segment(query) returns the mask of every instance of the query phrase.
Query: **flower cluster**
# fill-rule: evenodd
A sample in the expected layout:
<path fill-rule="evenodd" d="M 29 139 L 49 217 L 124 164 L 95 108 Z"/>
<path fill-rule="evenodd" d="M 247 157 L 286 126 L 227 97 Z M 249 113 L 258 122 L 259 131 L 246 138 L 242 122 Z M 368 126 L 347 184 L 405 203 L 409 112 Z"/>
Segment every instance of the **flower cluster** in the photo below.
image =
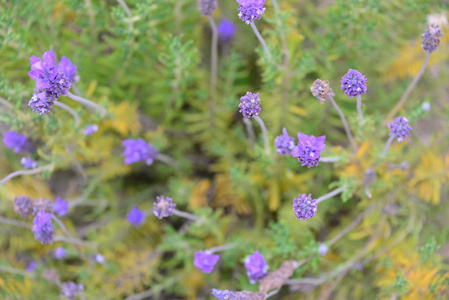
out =
<path fill-rule="evenodd" d="M 275 145 L 276 151 L 283 156 L 286 155 L 291 155 L 292 151 L 295 147 L 295 140 L 293 137 L 289 136 L 285 127 L 283 129 L 283 135 L 277 136 L 274 143 Z"/>
<path fill-rule="evenodd" d="M 240 108 L 239 112 L 243 114 L 244 117 L 250 118 L 256 116 L 258 116 L 261 110 L 260 103 L 261 105 L 261 101 L 259 97 L 259 93 L 254 94 L 250 92 L 247 92 L 246 95 L 241 97 L 240 100 L 241 102 L 238 107 Z"/>
<path fill-rule="evenodd" d="M 21 159 L 21 163 L 25 169 L 32 169 L 37 167 L 37 162 L 36 162 L 29 158 L 24 157 Z"/>
<path fill-rule="evenodd" d="M 33 215 L 34 208 L 33 201 L 32 199 L 26 196 L 16 196 L 14 202 L 14 211 L 25 219 L 32 215 Z"/>
<path fill-rule="evenodd" d="M 238 10 L 239 12 L 238 17 L 247 24 L 248 24 L 252 23 L 255 19 L 260 20 L 262 16 L 266 9 L 264 6 L 265 2 L 265 0 L 237 0 L 240 6 Z"/>
<path fill-rule="evenodd" d="M 64 200 L 58 197 L 53 205 L 53 209 L 56 214 L 60 217 L 61 217 L 65 216 L 68 212 L 69 204 Z"/>
<path fill-rule="evenodd" d="M 154 160 L 158 153 L 157 149 L 151 145 L 150 145 L 143 140 L 140 138 L 136 140 L 131 139 L 127 139 L 122 142 L 122 144 L 125 148 L 123 155 L 125 156 L 125 160 L 124 160 L 126 164 L 130 164 L 141 161 L 145 161 L 145 163 L 149 165 L 153 163 Z"/>
<path fill-rule="evenodd" d="M 60 296 L 65 298 L 69 300 L 76 300 L 76 297 L 84 288 L 82 284 L 77 284 L 73 282 L 67 282 L 62 284 L 61 289 Z"/>
<path fill-rule="evenodd" d="M 154 203 L 154 207 L 153 212 L 155 216 L 159 219 L 163 219 L 162 218 L 171 216 L 176 206 L 176 204 L 172 202 L 172 199 L 168 197 L 163 196 L 159 196 L 155 199 L 158 201 Z"/>
<path fill-rule="evenodd" d="M 393 122 L 393 123 L 388 124 L 390 131 L 389 136 L 393 136 L 398 139 L 397 140 L 398 142 L 402 142 L 404 138 L 405 137 L 410 135 L 410 130 L 412 130 L 412 127 L 408 126 L 409 122 L 407 118 L 400 116 L 402 117 L 397 117 Z"/>
<path fill-rule="evenodd" d="M 31 65 L 31 70 L 28 74 L 36 83 L 35 92 L 32 96 L 28 104 L 28 105 L 32 107 L 34 112 L 41 114 L 43 114 L 50 111 L 56 100 L 62 95 L 66 95 L 71 86 L 71 78 L 74 79 L 76 72 L 76 66 L 74 66 L 68 58 L 62 56 L 60 66 L 56 65 L 54 54 L 52 48 L 50 51 L 44 52 L 42 59 L 33 55 L 30 59 Z"/>
<path fill-rule="evenodd" d="M 198 0 L 198 8 L 202 15 L 204 16 L 208 16 L 212 15 L 213 11 L 216 9 L 217 5 L 217 4 L 216 0 Z"/>
<path fill-rule="evenodd" d="M 331 88 L 330 89 L 329 82 L 326 80 L 322 81 L 324 80 L 316 79 L 318 80 L 315 80 L 310 90 L 311 90 L 313 96 L 320 100 L 321 103 L 323 103 L 327 100 L 329 96 L 335 96 L 335 94 Z"/>
<path fill-rule="evenodd" d="M 266 263 L 266 262 L 263 256 L 259 251 L 255 251 L 252 255 L 245 259 L 245 267 L 247 270 L 247 274 L 249 278 L 251 283 L 253 284 L 267 275 L 269 267 Z"/>
<path fill-rule="evenodd" d="M 142 211 L 137 208 L 139 207 L 133 207 L 129 212 L 127 218 L 127 219 L 132 225 L 136 227 L 141 225 L 144 223 L 145 219 L 145 213 Z"/>
<path fill-rule="evenodd" d="M 316 214 L 317 210 L 317 202 L 311 198 L 311 194 L 308 195 L 304 194 L 299 194 L 298 198 L 294 198 L 293 203 L 293 210 L 295 214 L 298 219 L 305 220 L 309 218 L 311 218 Z"/>
<path fill-rule="evenodd" d="M 94 124 L 93 125 L 89 125 L 85 128 L 84 133 L 84 135 L 91 135 L 96 132 L 98 131 L 98 125 Z"/>
<path fill-rule="evenodd" d="M 6 147 L 8 148 L 12 148 L 17 153 L 22 151 L 26 149 L 27 139 L 25 135 L 20 135 L 18 132 L 14 131 L 9 131 L 3 134 L 3 141 Z"/>
<path fill-rule="evenodd" d="M 194 266 L 199 269 L 206 273 L 210 273 L 212 272 L 215 265 L 219 260 L 219 256 L 217 255 L 212 254 L 207 251 L 199 251 L 201 252 L 196 252 L 194 258 Z"/>
<path fill-rule="evenodd" d="M 32 230 L 35 234 L 35 238 L 38 240 L 43 244 L 49 244 L 52 242 L 53 238 L 54 230 L 53 225 L 51 219 L 52 219 L 52 215 L 51 214 L 44 211 L 39 211 L 36 215 L 33 221 L 33 225 Z"/>
<path fill-rule="evenodd" d="M 438 25 L 436 26 L 429 25 L 428 24 L 427 29 L 423 35 L 422 34 L 422 39 L 421 44 L 422 42 L 422 47 L 426 52 L 431 53 L 435 51 L 438 47 L 440 44 L 440 38 L 444 35 L 440 30 Z"/>
<path fill-rule="evenodd" d="M 218 27 L 218 32 L 222 43 L 227 43 L 232 41 L 234 37 L 235 33 L 235 25 L 231 22 L 225 19 L 222 19 Z"/>
<path fill-rule="evenodd" d="M 297 157 L 299 162 L 301 162 L 301 166 L 307 166 L 308 168 L 312 167 L 317 166 L 319 161 L 321 157 L 320 154 L 325 148 L 325 136 L 317 137 L 312 136 L 308 136 L 302 133 L 298 132 L 298 144 L 293 150 L 291 154 L 293 157 Z"/>
<path fill-rule="evenodd" d="M 65 258 L 66 254 L 66 250 L 62 247 L 59 247 L 55 249 L 54 254 L 55 258 L 59 260 L 61 260 Z"/>
<path fill-rule="evenodd" d="M 366 94 L 367 90 L 367 84 L 366 86 L 367 78 L 358 71 L 353 69 L 350 69 L 342 78 L 340 81 L 341 83 L 341 90 L 343 90 L 345 95 L 348 95 L 350 99 L 351 98 L 355 96 L 360 96 L 358 95 Z"/>

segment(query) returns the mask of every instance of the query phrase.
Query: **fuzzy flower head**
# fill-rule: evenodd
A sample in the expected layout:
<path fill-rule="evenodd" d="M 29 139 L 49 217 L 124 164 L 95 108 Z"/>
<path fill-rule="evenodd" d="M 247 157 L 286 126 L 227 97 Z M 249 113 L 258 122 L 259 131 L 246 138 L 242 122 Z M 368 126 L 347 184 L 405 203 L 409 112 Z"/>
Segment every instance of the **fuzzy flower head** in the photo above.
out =
<path fill-rule="evenodd" d="M 243 114 L 244 117 L 250 118 L 256 116 L 258 116 L 261 110 L 260 103 L 261 105 L 261 101 L 259 97 L 259 93 L 254 94 L 248 91 L 246 95 L 241 97 L 240 100 L 241 102 L 238 107 L 240 108 L 239 112 Z"/>
<path fill-rule="evenodd" d="M 233 40 L 235 33 L 236 28 L 234 24 L 231 22 L 225 19 L 222 19 L 218 27 L 218 31 L 220 39 L 222 43 L 227 43 Z"/>
<path fill-rule="evenodd" d="M 125 163 L 130 164 L 141 161 L 145 161 L 146 164 L 151 165 L 158 153 L 157 149 L 151 145 L 150 145 L 143 140 L 140 138 L 136 140 L 131 139 L 127 139 L 122 142 L 122 144 L 125 148 L 123 154 L 125 157 Z"/>
<path fill-rule="evenodd" d="M 277 152 L 283 156 L 286 155 L 291 155 L 292 151 L 295 147 L 295 139 L 292 137 L 288 135 L 286 128 L 283 128 L 283 135 L 277 136 L 275 139 L 275 147 Z"/>
<path fill-rule="evenodd" d="M 444 35 L 439 28 L 439 26 L 427 25 L 427 29 L 423 35 L 422 34 L 422 39 L 421 44 L 422 42 L 422 47 L 426 52 L 431 53 L 435 51 L 438 47 L 440 44 L 440 38 Z"/>
<path fill-rule="evenodd" d="M 208 16 L 212 15 L 214 10 L 217 8 L 217 4 L 216 0 L 198 0 L 198 8 L 202 15 L 204 16 Z"/>
<path fill-rule="evenodd" d="M 60 71 L 67 77 L 70 83 L 77 81 L 76 75 L 77 67 L 77 66 L 72 63 L 70 59 L 64 56 L 62 56 L 58 66 Z"/>
<path fill-rule="evenodd" d="M 58 248 L 54 250 L 54 255 L 56 259 L 60 260 L 65 258 L 66 254 L 66 250 L 62 247 L 58 247 Z"/>
<path fill-rule="evenodd" d="M 54 208 L 53 204 L 50 200 L 43 198 L 38 198 L 33 200 L 33 213 L 36 214 L 41 211 L 44 211 L 51 214 L 52 213 L 54 212 Z"/>
<path fill-rule="evenodd" d="M 26 266 L 25 270 L 28 272 L 34 272 L 34 271 L 37 267 L 38 266 L 38 262 L 35 260 L 31 260 L 27 266 Z"/>
<path fill-rule="evenodd" d="M 206 273 L 210 273 L 212 272 L 215 265 L 219 260 L 219 256 L 217 255 L 211 254 L 206 251 L 199 251 L 201 252 L 196 252 L 194 258 L 194 266 L 199 269 Z"/>
<path fill-rule="evenodd" d="M 9 131 L 3 134 L 3 141 L 6 147 L 14 149 L 14 152 L 18 153 L 19 152 L 24 150 L 26 146 L 27 140 L 26 136 L 24 135 L 20 135 L 18 132 L 14 131 Z"/>
<path fill-rule="evenodd" d="M 171 216 L 177 204 L 173 203 L 172 204 L 172 199 L 168 197 L 162 196 L 158 196 L 157 198 L 156 196 L 157 202 L 154 202 L 154 207 L 153 212 L 155 216 L 159 219 L 163 219 L 162 218 Z"/>
<path fill-rule="evenodd" d="M 105 263 L 105 259 L 104 256 L 98 253 L 94 255 L 94 258 L 97 263 L 101 264 Z"/>
<path fill-rule="evenodd" d="M 96 132 L 98 131 L 98 125 L 94 124 L 93 125 L 89 125 L 85 128 L 84 133 L 84 135 L 91 135 Z"/>
<path fill-rule="evenodd" d="M 321 243 L 318 248 L 319 253 L 323 256 L 327 254 L 328 252 L 328 246 L 326 245 L 327 244 Z"/>
<path fill-rule="evenodd" d="M 250 280 L 251 284 L 253 284 L 267 275 L 269 266 L 267 265 L 265 260 L 263 256 L 260 252 L 256 250 L 252 255 L 245 259 L 245 267 L 247 270 L 247 274 Z"/>
<path fill-rule="evenodd" d="M 318 80 L 315 80 L 310 90 L 311 90 L 313 96 L 320 100 L 320 103 L 324 103 L 328 98 L 330 96 L 335 96 L 335 94 L 331 88 L 330 89 L 329 82 L 326 80 L 322 81 L 324 80 L 316 79 Z"/>
<path fill-rule="evenodd" d="M 404 138 L 405 137 L 410 135 L 410 130 L 412 130 L 412 127 L 408 126 L 409 122 L 407 118 L 403 116 L 395 118 L 395 119 L 392 124 L 388 124 L 390 131 L 389 136 L 393 136 L 398 139 L 397 140 L 398 142 L 402 142 Z"/>
<path fill-rule="evenodd" d="M 265 2 L 265 0 L 236 0 L 239 4 L 240 6 L 238 10 L 239 12 L 238 17 L 247 24 L 248 24 L 252 23 L 255 19 L 260 20 L 262 16 L 266 9 L 264 6 Z"/>
<path fill-rule="evenodd" d="M 311 194 L 308 195 L 304 194 L 299 194 L 298 198 L 294 198 L 293 203 L 293 210 L 297 218 L 303 220 L 307 220 L 305 219 L 311 218 L 316 214 L 317 210 L 317 201 L 311 198 Z"/>
<path fill-rule="evenodd" d="M 350 98 L 364 94 L 366 94 L 367 90 L 366 81 L 367 83 L 367 78 L 358 71 L 353 69 L 350 69 L 342 78 L 340 81 L 341 83 L 341 89 L 345 92 L 343 93 L 349 96 L 349 98 Z"/>
<path fill-rule="evenodd" d="M 84 288 L 82 284 L 77 284 L 73 282 L 67 282 L 62 284 L 61 289 L 60 296 L 68 300 L 76 300 L 76 297 Z"/>
<path fill-rule="evenodd" d="M 30 198 L 26 196 L 16 196 L 14 202 L 14 211 L 25 219 L 32 215 L 33 215 L 33 200 Z"/>
<path fill-rule="evenodd" d="M 133 207 L 129 212 L 127 218 L 127 219 L 132 225 L 136 227 L 141 225 L 143 224 L 145 220 L 145 216 L 144 212 L 138 209 L 138 207 Z"/>
<path fill-rule="evenodd" d="M 291 154 L 293 157 L 297 157 L 299 162 L 301 162 L 301 166 L 307 166 L 308 168 L 312 167 L 317 166 L 319 161 L 321 157 L 320 154 L 325 148 L 325 136 L 317 137 L 312 136 L 308 136 L 302 133 L 298 132 L 298 142 L 297 146 L 293 149 Z"/>
<path fill-rule="evenodd" d="M 36 162 L 29 158 L 24 157 L 21 159 L 21 163 L 25 169 L 33 169 L 37 167 L 37 162 Z"/>
<path fill-rule="evenodd" d="M 49 244 L 52 242 L 53 238 L 54 230 L 53 225 L 51 219 L 52 219 L 52 215 L 51 214 L 44 211 L 39 211 L 36 215 L 33 221 L 33 225 L 32 230 L 33 231 L 35 235 L 35 239 L 39 240 L 42 244 Z"/>
<path fill-rule="evenodd" d="M 61 217 L 65 216 L 68 212 L 69 204 L 64 200 L 58 197 L 53 205 L 53 209 L 56 214 L 60 217 Z"/>
<path fill-rule="evenodd" d="M 34 92 L 32 96 L 28 103 L 28 104 L 32 109 L 33 112 L 38 113 L 41 115 L 51 111 L 52 108 L 56 99 L 53 97 L 49 96 L 48 97 L 46 92 L 44 91 L 40 91 L 42 92 Z"/>

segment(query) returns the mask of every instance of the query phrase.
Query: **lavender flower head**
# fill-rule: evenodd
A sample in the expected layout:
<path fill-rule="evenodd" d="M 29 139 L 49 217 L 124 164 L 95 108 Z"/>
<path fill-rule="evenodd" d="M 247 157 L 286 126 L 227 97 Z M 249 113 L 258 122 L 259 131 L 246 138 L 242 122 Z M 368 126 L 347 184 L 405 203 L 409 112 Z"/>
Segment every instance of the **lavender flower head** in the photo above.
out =
<path fill-rule="evenodd" d="M 61 289 L 60 296 L 65 298 L 69 300 L 76 300 L 76 295 L 80 293 L 84 288 L 82 284 L 77 284 L 73 282 L 67 282 L 62 284 Z"/>
<path fill-rule="evenodd" d="M 240 108 L 239 112 L 243 114 L 244 117 L 250 118 L 256 116 L 258 116 L 261 110 L 260 103 L 261 105 L 261 101 L 259 97 L 259 93 L 254 94 L 248 91 L 246 95 L 241 97 L 240 100 L 241 102 L 238 107 Z"/>
<path fill-rule="evenodd" d="M 43 198 L 38 198 L 33 200 L 33 213 L 36 214 L 41 211 L 44 211 L 51 214 L 52 212 L 53 214 L 54 210 L 53 204 L 50 200 Z"/>
<path fill-rule="evenodd" d="M 98 131 L 98 125 L 94 124 L 93 125 L 89 125 L 85 128 L 84 133 L 84 135 L 91 135 L 96 132 Z"/>
<path fill-rule="evenodd" d="M 440 44 L 440 37 L 444 35 L 439 28 L 439 26 L 427 25 L 427 29 L 423 35 L 422 36 L 422 41 L 421 41 L 423 49 L 430 54 L 436 50 Z"/>
<path fill-rule="evenodd" d="M 366 94 L 367 90 L 366 81 L 367 83 L 367 78 L 358 71 L 353 69 L 350 69 L 342 78 L 340 81 L 341 83 L 341 89 L 345 92 L 343 93 L 349 96 L 349 98 L 350 98 L 364 94 Z"/>
<path fill-rule="evenodd" d="M 105 260 L 104 256 L 98 253 L 94 255 L 94 258 L 97 263 L 102 264 L 106 261 Z"/>
<path fill-rule="evenodd" d="M 397 140 L 398 142 L 402 142 L 404 138 L 405 137 L 410 135 L 410 130 L 412 130 L 412 127 L 408 126 L 409 122 L 407 118 L 403 116 L 395 118 L 395 119 L 392 124 L 388 124 L 390 131 L 389 136 L 393 136 L 398 139 Z"/>
<path fill-rule="evenodd" d="M 283 135 L 277 136 L 275 139 L 275 147 L 277 152 L 283 156 L 286 155 L 291 155 L 292 151 L 295 147 L 295 140 L 293 137 L 289 136 L 285 127 L 283 129 Z"/>
<path fill-rule="evenodd" d="M 320 103 L 324 103 L 328 98 L 330 96 L 335 96 L 335 94 L 331 88 L 330 89 L 329 83 L 327 80 L 323 81 L 323 80 L 318 79 L 316 80 L 315 80 L 311 88 L 312 95 L 320 100 Z"/>
<path fill-rule="evenodd" d="M 250 280 L 251 284 L 253 284 L 267 275 L 269 266 L 267 265 L 265 260 L 263 256 L 260 252 L 256 250 L 252 255 L 245 259 L 245 267 L 247 270 L 247 274 Z"/>
<path fill-rule="evenodd" d="M 65 258 L 66 254 L 66 250 L 62 247 L 58 247 L 58 248 L 54 250 L 54 255 L 56 259 L 60 260 Z"/>
<path fill-rule="evenodd" d="M 235 29 L 235 25 L 231 22 L 225 19 L 222 19 L 218 27 L 218 31 L 220 38 L 221 42 L 226 43 L 232 41 L 234 37 L 236 28 Z"/>
<path fill-rule="evenodd" d="M 16 196 L 14 202 L 14 211 L 20 215 L 25 219 L 32 215 L 33 215 L 33 200 L 30 198 L 26 196 Z"/>
<path fill-rule="evenodd" d="M 33 259 L 33 261 L 32 259 L 26 267 L 25 270 L 28 272 L 32 272 L 37 268 L 38 264 L 38 262 L 37 261 Z"/>
<path fill-rule="evenodd" d="M 70 83 L 77 81 L 76 75 L 77 67 L 77 66 L 72 63 L 70 59 L 64 56 L 62 56 L 58 66 L 60 71 L 64 73 L 64 74 L 68 79 Z"/>
<path fill-rule="evenodd" d="M 213 289 L 212 291 L 212 295 L 216 297 L 219 300 L 250 300 L 248 299 L 255 300 L 261 300 L 266 299 L 266 294 L 264 293 L 255 293 L 247 291 L 238 291 L 240 292 L 235 291 L 223 290 Z"/>
<path fill-rule="evenodd" d="M 41 115 L 51 111 L 52 108 L 56 99 L 57 98 L 51 97 L 47 97 L 47 93 L 44 91 L 40 92 L 38 92 L 34 93 L 28 103 L 29 106 L 32 107 L 32 111 Z"/>
<path fill-rule="evenodd" d="M 138 207 L 133 207 L 129 212 L 127 218 L 127 219 L 132 225 L 136 227 L 141 225 L 143 224 L 145 220 L 145 216 L 144 212 L 138 209 Z"/>
<path fill-rule="evenodd" d="M 14 131 L 9 131 L 3 134 L 3 141 L 6 147 L 9 148 L 13 148 L 15 153 L 17 153 L 24 150 L 27 142 L 27 139 L 25 135 L 20 135 L 18 132 Z"/>
<path fill-rule="evenodd" d="M 311 218 L 316 214 L 317 210 L 317 205 L 316 200 L 315 200 L 311 198 L 311 194 L 308 195 L 304 194 L 299 194 L 298 198 L 294 198 L 293 203 L 293 210 L 295 214 L 298 219 L 305 220 L 309 218 Z"/>
<path fill-rule="evenodd" d="M 219 260 L 219 256 L 217 255 L 211 254 L 207 252 L 209 251 L 201 251 L 195 253 L 194 262 L 194 266 L 206 273 L 211 273 L 213 270 L 214 266 Z"/>
<path fill-rule="evenodd" d="M 217 6 L 217 4 L 216 0 L 198 0 L 198 8 L 202 15 L 204 16 L 208 16 L 212 15 Z"/>
<path fill-rule="evenodd" d="M 296 147 L 292 150 L 291 154 L 293 157 L 297 157 L 299 162 L 301 162 L 301 166 L 307 166 L 308 168 L 312 167 L 317 166 L 319 161 L 321 157 L 320 154 L 325 148 L 325 136 L 317 137 L 312 136 L 308 136 L 302 133 L 298 132 L 298 143 Z"/>
<path fill-rule="evenodd" d="M 64 200 L 58 197 L 53 205 L 53 209 L 56 214 L 60 217 L 61 217 L 65 216 L 68 212 L 69 204 Z"/>
<path fill-rule="evenodd" d="M 54 230 L 53 225 L 51 220 L 52 216 L 51 214 L 44 211 L 39 211 L 41 212 L 38 212 L 33 221 L 33 225 L 32 230 L 33 231 L 35 235 L 35 239 L 39 240 L 42 244 L 49 244 L 52 242 L 53 238 Z"/>
<path fill-rule="evenodd" d="M 260 20 L 262 16 L 266 9 L 264 6 L 265 2 L 265 0 L 236 0 L 239 4 L 240 6 L 238 10 L 239 12 L 238 17 L 247 24 L 248 24 L 252 23 L 255 19 Z"/>
<path fill-rule="evenodd" d="M 29 158 L 24 157 L 21 159 L 21 163 L 25 169 L 33 169 L 37 167 L 37 162 L 36 162 Z"/>
<path fill-rule="evenodd" d="M 162 218 L 171 216 L 177 204 L 173 203 L 172 204 L 172 199 L 168 197 L 162 196 L 158 196 L 157 198 L 156 196 L 157 202 L 154 202 L 154 207 L 153 212 L 155 216 L 159 219 L 163 219 Z"/>
<path fill-rule="evenodd" d="M 328 248 L 326 244 L 322 243 L 321 243 L 318 248 L 319 253 L 323 256 L 327 254 L 328 252 Z"/>
<path fill-rule="evenodd" d="M 125 164 L 131 164 L 140 161 L 145 161 L 147 165 L 151 165 L 158 153 L 157 149 L 151 145 L 150 145 L 143 140 L 140 138 L 136 140 L 131 139 L 127 139 L 122 142 L 122 144 L 125 148 L 123 154 L 125 157 Z"/>

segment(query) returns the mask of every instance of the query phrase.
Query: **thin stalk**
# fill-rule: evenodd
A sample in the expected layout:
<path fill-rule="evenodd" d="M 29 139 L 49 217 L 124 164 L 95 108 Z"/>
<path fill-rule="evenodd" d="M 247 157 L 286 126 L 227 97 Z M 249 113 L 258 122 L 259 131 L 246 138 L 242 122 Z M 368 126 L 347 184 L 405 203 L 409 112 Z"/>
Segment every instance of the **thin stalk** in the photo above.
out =
<path fill-rule="evenodd" d="M 27 229 L 31 229 L 32 227 L 27 223 L 13 219 L 5 218 L 7 217 L 0 216 L 0 223 L 6 224 L 23 228 Z"/>
<path fill-rule="evenodd" d="M 174 209 L 172 213 L 174 215 L 184 218 L 194 221 L 198 221 L 200 218 L 193 214 L 185 212 L 180 211 L 176 209 Z"/>
<path fill-rule="evenodd" d="M 321 157 L 319 161 L 319 162 L 328 163 L 332 163 L 337 162 L 341 159 L 338 157 Z"/>
<path fill-rule="evenodd" d="M 55 236 L 53 239 L 53 241 L 58 242 L 64 242 L 79 246 L 82 246 L 92 248 L 96 248 L 94 244 L 90 242 L 83 241 L 79 239 L 70 237 L 62 236 Z"/>
<path fill-rule="evenodd" d="M 236 246 L 236 244 L 228 244 L 224 245 L 218 246 L 208 249 L 207 252 L 212 254 L 214 253 L 223 251 L 235 248 Z"/>
<path fill-rule="evenodd" d="M 66 236 L 72 238 L 74 238 L 74 236 L 70 233 L 66 227 L 60 219 L 54 215 L 52 215 L 52 219 L 56 222 L 63 231 Z"/>
<path fill-rule="evenodd" d="M 393 135 L 391 136 L 390 136 L 386 143 L 386 144 L 381 154 L 381 158 L 384 158 L 390 147 L 395 138 Z"/>
<path fill-rule="evenodd" d="M 269 148 L 268 135 L 267 130 L 263 121 L 259 116 L 254 116 L 253 118 L 257 121 L 261 128 L 263 135 L 264 142 L 264 146 L 267 152 L 269 152 Z"/>
<path fill-rule="evenodd" d="M 179 164 L 172 158 L 166 155 L 159 153 L 158 153 L 155 158 L 155 159 L 160 161 L 175 168 L 178 168 L 179 166 Z"/>
<path fill-rule="evenodd" d="M 52 169 L 55 166 L 52 164 L 47 164 L 49 165 L 42 166 L 34 169 L 28 170 L 21 170 L 13 172 L 8 175 L 0 181 L 0 185 L 3 184 L 13 178 L 22 175 L 28 175 L 35 174 L 39 173 L 43 171 Z"/>
<path fill-rule="evenodd" d="M 210 14 L 208 17 L 212 32 L 211 53 L 211 63 L 210 70 L 211 76 L 210 87 L 211 93 L 215 98 L 216 94 L 217 85 L 218 71 L 218 32 L 216 24 L 212 16 Z"/>
<path fill-rule="evenodd" d="M 100 112 L 101 116 L 103 117 L 105 116 L 107 112 L 106 109 L 105 109 L 99 105 L 91 101 L 81 97 L 73 94 L 69 92 L 67 92 L 66 96 L 67 96 L 73 100 L 77 101 L 85 105 L 92 107 L 96 109 Z"/>
<path fill-rule="evenodd" d="M 265 53 L 266 53 L 270 60 L 272 60 L 272 56 L 270 50 L 269 50 L 267 45 L 265 41 L 261 35 L 259 31 L 254 23 L 255 22 L 251 22 L 250 24 L 253 30 L 260 42 L 263 48 Z"/>
<path fill-rule="evenodd" d="M 398 102 L 392 109 L 388 114 L 383 124 L 385 125 L 389 123 L 400 109 L 402 108 L 411 92 L 418 82 L 422 76 L 428 64 L 430 56 L 430 52 L 426 52 L 426 56 L 423 64 L 418 74 L 417 75 L 410 84 Z"/>
<path fill-rule="evenodd" d="M 65 104 L 61 102 L 55 100 L 54 105 L 61 108 L 65 110 L 74 117 L 76 125 L 78 126 L 80 123 L 80 118 L 76 112 L 71 108 Z"/>
<path fill-rule="evenodd" d="M 329 193 L 322 196 L 317 199 L 316 198 L 317 204 L 325 200 L 333 197 L 343 192 L 346 188 L 346 186 L 342 186 L 330 192 Z"/>
<path fill-rule="evenodd" d="M 28 272 L 28 271 L 15 268 L 11 267 L 4 266 L 0 266 L 0 272 L 4 272 L 8 273 L 21 275 L 27 277 L 34 277 L 34 275 L 32 272 Z"/>
<path fill-rule="evenodd" d="M 355 143 L 350 129 L 347 121 L 343 113 L 336 102 L 335 101 L 332 96 L 329 95 L 329 98 L 332 104 L 337 111 L 341 119 L 344 126 L 345 131 L 350 143 L 354 153 L 357 151 L 357 148 Z"/>
<path fill-rule="evenodd" d="M 243 121 L 245 125 L 246 131 L 248 135 L 250 142 L 251 147 L 253 147 L 255 143 L 255 135 L 254 128 L 251 121 L 247 118 L 245 117 L 244 116 Z"/>
<path fill-rule="evenodd" d="M 0 98 L 0 104 L 1 104 L 8 108 L 12 108 L 14 106 L 10 103 L 5 99 L 1 97 Z"/>
<path fill-rule="evenodd" d="M 357 112 L 360 120 L 363 124 L 364 120 L 362 110 L 362 102 L 361 95 L 358 95 L 357 98 Z"/>
<path fill-rule="evenodd" d="M 122 7 L 127 15 L 130 19 L 132 18 L 132 14 L 129 8 L 124 0 L 117 0 L 117 1 Z"/>

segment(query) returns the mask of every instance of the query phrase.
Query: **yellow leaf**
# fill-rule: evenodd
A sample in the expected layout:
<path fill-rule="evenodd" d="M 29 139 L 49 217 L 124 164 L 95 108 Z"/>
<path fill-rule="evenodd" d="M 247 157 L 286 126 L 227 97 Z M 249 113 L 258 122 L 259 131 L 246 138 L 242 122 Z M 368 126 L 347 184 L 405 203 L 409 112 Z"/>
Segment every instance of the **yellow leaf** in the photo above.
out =
<path fill-rule="evenodd" d="M 93 94 L 97 86 L 97 82 L 98 81 L 95 80 L 91 81 L 88 88 L 86 92 L 87 97 L 91 97 Z"/>
<path fill-rule="evenodd" d="M 306 114 L 306 110 L 298 106 L 294 105 L 290 105 L 289 108 L 290 111 L 300 116 L 305 116 Z"/>
<path fill-rule="evenodd" d="M 190 199 L 190 207 L 193 208 L 197 208 L 207 206 L 207 194 L 210 188 L 211 184 L 210 180 L 208 179 L 204 179 L 199 182 L 195 187 L 192 192 Z"/>
<path fill-rule="evenodd" d="M 113 116 L 112 120 L 105 122 L 105 125 L 125 136 L 129 134 L 136 134 L 141 130 L 141 125 L 139 121 L 137 108 L 137 104 L 133 103 L 126 102 L 122 102 L 117 105 L 111 105 L 109 109 Z"/>
<path fill-rule="evenodd" d="M 280 202 L 280 191 L 279 182 L 276 180 L 271 180 L 269 184 L 269 207 L 270 211 L 275 211 L 279 208 Z"/>

